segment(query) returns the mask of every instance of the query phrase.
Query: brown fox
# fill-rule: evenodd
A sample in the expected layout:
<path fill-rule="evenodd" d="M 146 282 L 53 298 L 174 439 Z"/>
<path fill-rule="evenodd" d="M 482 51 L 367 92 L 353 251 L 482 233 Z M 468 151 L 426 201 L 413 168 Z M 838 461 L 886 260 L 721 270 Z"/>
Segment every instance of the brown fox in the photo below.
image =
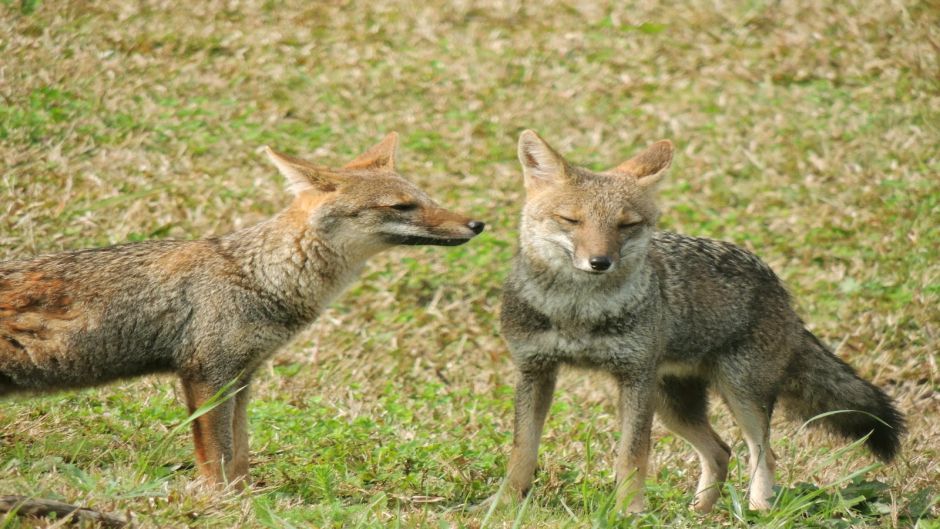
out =
<path fill-rule="evenodd" d="M 515 497 L 526 494 L 532 483 L 540 437 L 561 364 L 592 368 L 612 373 L 619 386 L 620 438 L 615 466 L 618 504 L 630 511 L 642 510 L 652 420 L 655 412 L 665 426 L 691 443 L 701 460 L 701 475 L 692 505 L 699 511 L 710 511 L 719 496 L 719 488 L 727 473 L 730 449 L 708 423 L 708 388 L 718 391 L 741 428 L 750 453 L 750 507 L 767 510 L 772 496 L 774 457 L 769 445 L 770 417 L 777 402 L 805 419 L 830 411 L 847 410 L 816 421 L 849 438 L 867 437 L 867 447 L 887 462 L 897 453 L 904 420 L 887 395 L 860 377 L 807 329 L 792 308 L 787 292 L 772 270 L 753 254 L 729 243 L 657 231 L 656 186 L 672 162 L 673 145 L 663 140 L 609 171 L 597 173 L 568 163 L 533 131 L 524 131 L 517 145 L 527 193 L 520 229 L 520 249 L 504 288 L 501 325 L 519 373 L 515 399 L 515 431 L 506 484 Z"/>
<path fill-rule="evenodd" d="M 190 413 L 197 409 L 223 389 L 237 393 L 195 420 L 192 427 L 199 473 L 212 484 L 245 483 L 248 472 L 248 441 L 247 418 L 248 386 L 257 367 L 313 320 L 361 271 L 370 257 L 396 245 L 461 245 L 483 231 L 484 223 L 447 211 L 395 172 L 397 134 L 393 133 L 339 170 L 323 167 L 267 149 L 267 154 L 288 181 L 295 195 L 292 204 L 271 219 L 221 237 L 190 241 L 155 241 L 68 252 L 0 263 L 0 395 L 23 391 L 41 392 L 97 385 L 121 378 L 160 372 L 178 373 Z"/>

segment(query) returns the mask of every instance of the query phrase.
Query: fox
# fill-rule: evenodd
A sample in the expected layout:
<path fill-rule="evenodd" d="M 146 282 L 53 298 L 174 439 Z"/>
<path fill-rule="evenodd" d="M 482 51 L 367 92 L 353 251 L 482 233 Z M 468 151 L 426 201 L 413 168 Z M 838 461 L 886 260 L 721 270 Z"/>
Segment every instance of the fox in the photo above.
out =
<path fill-rule="evenodd" d="M 370 257 L 400 245 L 457 246 L 482 233 L 486 224 L 440 207 L 429 195 L 402 177 L 395 168 L 398 135 L 394 132 L 340 168 L 321 166 L 265 147 L 265 152 L 287 182 L 294 198 L 286 208 L 265 221 L 221 236 L 192 240 L 160 240 L 72 251 L 0 263 L 0 397 L 22 392 L 41 393 L 100 385 L 119 379 L 158 373 L 175 373 L 181 381 L 183 397 L 191 414 L 218 399 L 217 404 L 191 422 L 198 476 L 212 486 L 243 488 L 248 480 L 249 448 L 247 407 L 251 380 L 257 368 L 307 326 L 362 272 Z"/>
<path fill-rule="evenodd" d="M 693 446 L 702 468 L 691 506 L 702 514 L 713 509 L 727 475 L 731 449 L 709 425 L 709 391 L 719 393 L 742 432 L 749 454 L 749 507 L 759 511 L 772 507 L 775 457 L 770 445 L 770 419 L 777 403 L 804 421 L 823 414 L 815 422 L 850 440 L 862 438 L 873 454 L 887 463 L 898 453 L 905 420 L 888 395 L 860 376 L 810 332 L 792 307 L 789 293 L 770 267 L 752 253 L 731 243 L 658 230 L 657 186 L 671 165 L 674 148 L 669 140 L 658 141 L 613 169 L 597 172 L 569 163 L 535 131 L 525 130 L 517 141 L 526 195 L 519 230 L 519 248 L 503 288 L 500 326 L 517 371 L 513 439 L 504 491 L 491 496 L 481 505 L 524 497 L 532 486 L 541 434 L 562 364 L 607 373 L 616 381 L 620 436 L 615 456 L 616 504 L 621 513 L 642 512 L 653 416 Z"/>

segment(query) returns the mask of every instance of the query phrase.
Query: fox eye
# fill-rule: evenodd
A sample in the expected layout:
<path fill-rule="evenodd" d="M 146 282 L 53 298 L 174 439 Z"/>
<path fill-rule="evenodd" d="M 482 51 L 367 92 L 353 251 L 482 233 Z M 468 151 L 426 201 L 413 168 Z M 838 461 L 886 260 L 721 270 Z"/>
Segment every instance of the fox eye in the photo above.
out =
<path fill-rule="evenodd" d="M 418 208 L 418 205 L 414 203 L 401 203 L 395 204 L 389 207 L 397 211 L 404 212 L 412 211 Z"/>
<path fill-rule="evenodd" d="M 566 224 L 575 225 L 579 224 L 580 222 L 579 220 L 561 215 L 556 215 L 557 218 Z"/>
<path fill-rule="evenodd" d="M 631 222 L 623 222 L 618 225 L 619 230 L 620 229 L 629 229 L 637 226 L 643 223 L 641 222 L 643 221 L 633 221 Z"/>

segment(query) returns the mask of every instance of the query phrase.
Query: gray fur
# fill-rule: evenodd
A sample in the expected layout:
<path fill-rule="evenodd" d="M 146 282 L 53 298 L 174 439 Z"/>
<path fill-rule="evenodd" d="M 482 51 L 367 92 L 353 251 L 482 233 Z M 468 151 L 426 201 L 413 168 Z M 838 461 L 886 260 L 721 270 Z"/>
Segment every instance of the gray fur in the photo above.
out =
<path fill-rule="evenodd" d="M 806 419 L 823 412 L 842 409 L 866 412 L 833 415 L 822 422 L 836 432 L 854 439 L 872 433 L 867 445 L 881 458 L 889 461 L 897 451 L 904 421 L 884 392 L 860 378 L 809 332 L 791 306 L 789 295 L 773 271 L 755 255 L 730 243 L 654 230 L 658 214 L 646 174 L 659 178 L 671 158 L 671 145 L 664 141 L 608 173 L 598 174 L 565 162 L 534 133 L 526 132 L 520 142 L 520 160 L 526 170 L 528 197 L 523 213 L 519 252 L 503 289 L 502 330 L 520 374 L 519 390 L 530 396 L 530 388 L 553 380 L 560 364 L 601 370 L 614 375 L 620 389 L 621 445 L 617 463 L 619 499 L 631 499 L 629 510 L 643 509 L 642 482 L 645 474 L 650 422 L 654 409 L 668 428 L 688 439 L 698 451 L 704 469 L 694 503 L 698 510 L 709 511 L 717 498 L 717 490 L 727 471 L 728 447 L 712 430 L 707 419 L 707 388 L 718 391 L 743 429 L 751 454 L 751 507 L 766 509 L 772 492 L 774 458 L 769 446 L 770 417 L 778 401 Z M 550 393 L 540 398 L 517 399 L 516 440 L 510 461 L 509 481 L 517 494 L 524 494 L 530 485 L 538 441 L 528 442 L 544 421 L 534 410 L 552 399 Z M 614 268 L 593 274 L 578 255 L 588 244 L 613 256 Z M 644 219 L 625 225 L 620 218 Z"/>

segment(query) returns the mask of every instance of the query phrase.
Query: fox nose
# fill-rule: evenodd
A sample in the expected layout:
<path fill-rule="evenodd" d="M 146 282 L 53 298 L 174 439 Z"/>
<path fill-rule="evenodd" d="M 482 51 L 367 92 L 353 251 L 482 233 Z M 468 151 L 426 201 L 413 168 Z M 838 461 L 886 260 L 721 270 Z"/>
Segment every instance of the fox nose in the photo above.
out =
<path fill-rule="evenodd" d="M 612 262 L 608 256 L 592 256 L 589 260 L 589 264 L 593 270 L 604 271 L 610 268 L 612 264 Z"/>
<path fill-rule="evenodd" d="M 480 221 L 472 220 L 465 225 L 472 231 L 476 234 L 480 234 L 484 231 L 485 223 Z"/>

